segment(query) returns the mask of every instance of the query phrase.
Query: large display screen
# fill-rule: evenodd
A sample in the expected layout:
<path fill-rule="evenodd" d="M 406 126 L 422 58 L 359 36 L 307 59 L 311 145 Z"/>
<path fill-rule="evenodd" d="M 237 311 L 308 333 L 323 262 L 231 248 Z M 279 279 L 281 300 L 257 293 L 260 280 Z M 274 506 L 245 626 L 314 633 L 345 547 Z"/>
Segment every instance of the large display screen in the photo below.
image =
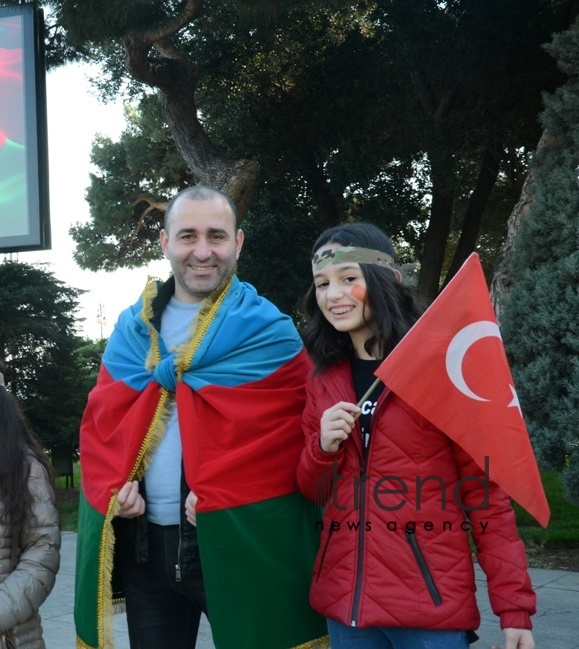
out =
<path fill-rule="evenodd" d="M 50 248 L 50 224 L 49 219 L 45 73 L 42 12 L 31 5 L 20 5 L 11 7 L 0 7 L 0 252 L 10 252 L 45 249 Z"/>

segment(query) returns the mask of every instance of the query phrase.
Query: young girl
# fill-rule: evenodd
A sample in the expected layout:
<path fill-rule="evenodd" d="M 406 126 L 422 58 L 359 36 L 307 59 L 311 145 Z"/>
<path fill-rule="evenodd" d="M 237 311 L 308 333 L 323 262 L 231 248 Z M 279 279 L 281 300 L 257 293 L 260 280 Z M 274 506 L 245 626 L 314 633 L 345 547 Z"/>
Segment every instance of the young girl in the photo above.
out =
<path fill-rule="evenodd" d="M 52 590 L 59 565 L 60 536 L 58 515 L 54 502 L 54 495 L 48 476 L 48 466 L 43 450 L 26 424 L 18 404 L 4 386 L 2 365 L 0 363 L 0 648 L 45 649 L 45 644 L 42 638 L 42 629 L 38 609 Z"/>
<path fill-rule="evenodd" d="M 372 224 L 358 223 L 339 226 L 325 231 L 314 244 L 312 265 L 314 281 L 305 301 L 309 321 L 303 337 L 316 367 L 310 381 L 303 420 L 306 442 L 298 469 L 298 485 L 305 496 L 325 506 L 321 543 L 314 568 L 310 599 L 313 608 L 327 617 L 332 649 L 464 649 L 475 639 L 480 617 L 476 602 L 474 572 L 468 532 L 472 532 L 479 562 L 486 574 L 492 608 L 500 618 L 507 649 L 534 649 L 530 617 L 535 611 L 535 596 L 528 576 L 524 546 L 518 538 L 510 498 L 495 485 L 461 448 L 382 384 L 357 405 L 375 380 L 374 371 L 420 316 L 424 308 L 403 283 L 395 264 L 395 253 L 389 238 Z"/>

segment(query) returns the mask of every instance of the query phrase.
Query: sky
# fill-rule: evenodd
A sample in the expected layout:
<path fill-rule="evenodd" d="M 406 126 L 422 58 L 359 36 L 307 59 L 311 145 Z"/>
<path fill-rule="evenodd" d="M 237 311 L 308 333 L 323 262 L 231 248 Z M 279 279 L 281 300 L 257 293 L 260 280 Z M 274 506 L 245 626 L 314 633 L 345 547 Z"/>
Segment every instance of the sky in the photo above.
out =
<path fill-rule="evenodd" d="M 121 102 L 102 104 L 90 84 L 89 77 L 96 70 L 86 65 L 77 65 L 56 69 L 47 74 L 47 101 L 50 213 L 52 240 L 52 249 L 48 251 L 22 252 L 12 256 L 25 263 L 47 262 L 47 269 L 68 285 L 89 291 L 80 298 L 79 317 L 85 319 L 79 326 L 79 334 L 94 339 L 109 336 L 120 312 L 138 299 L 149 275 L 165 278 L 169 272 L 168 262 L 160 260 L 140 269 L 122 269 L 111 273 L 103 271 L 96 272 L 81 270 L 73 260 L 74 243 L 67 231 L 72 224 L 89 221 L 89 209 L 85 199 L 86 190 L 89 185 L 90 151 L 93 140 L 97 133 L 117 139 L 124 127 L 123 106 Z M 97 317 L 101 311 L 107 323 L 99 323 Z"/>

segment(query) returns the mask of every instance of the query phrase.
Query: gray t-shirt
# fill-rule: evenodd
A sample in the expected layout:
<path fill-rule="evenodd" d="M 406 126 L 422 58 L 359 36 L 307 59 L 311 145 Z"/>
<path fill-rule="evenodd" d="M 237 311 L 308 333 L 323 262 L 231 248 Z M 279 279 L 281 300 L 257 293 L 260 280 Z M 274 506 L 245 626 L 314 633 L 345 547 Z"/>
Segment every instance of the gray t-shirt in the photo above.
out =
<path fill-rule="evenodd" d="M 179 428 L 175 403 L 172 402 L 170 416 L 165 434 L 153 456 L 145 474 L 147 499 L 146 513 L 149 521 L 159 525 L 174 525 L 180 523 L 180 496 L 182 452 Z M 191 333 L 191 326 L 198 314 L 201 303 L 182 303 L 172 297 L 163 312 L 161 323 L 161 336 L 168 350 L 173 351 L 188 339 Z"/>

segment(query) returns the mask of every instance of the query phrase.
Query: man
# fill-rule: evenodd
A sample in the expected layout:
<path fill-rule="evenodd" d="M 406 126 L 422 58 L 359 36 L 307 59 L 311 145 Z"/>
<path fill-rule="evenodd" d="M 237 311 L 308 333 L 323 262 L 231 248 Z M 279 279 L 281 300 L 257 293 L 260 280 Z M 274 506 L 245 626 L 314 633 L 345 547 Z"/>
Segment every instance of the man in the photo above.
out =
<path fill-rule="evenodd" d="M 83 491 L 79 516 L 75 609 L 78 647 L 113 647 L 108 618 L 115 602 L 125 599 L 131 649 L 189 649 L 194 648 L 201 612 L 208 613 L 217 649 L 285 649 L 313 642 L 325 634 L 323 621 L 308 607 L 307 596 L 316 542 L 316 510 L 297 493 L 295 469 L 303 443 L 300 422 L 309 363 L 291 320 L 234 275 L 243 242 L 243 232 L 237 226 L 235 207 L 225 195 L 212 188 L 196 186 L 181 192 L 169 202 L 159 242 L 174 274 L 166 283 L 149 282 L 139 301 L 121 314 L 104 354 L 97 385 L 91 392 L 81 427 L 80 447 Z"/>

